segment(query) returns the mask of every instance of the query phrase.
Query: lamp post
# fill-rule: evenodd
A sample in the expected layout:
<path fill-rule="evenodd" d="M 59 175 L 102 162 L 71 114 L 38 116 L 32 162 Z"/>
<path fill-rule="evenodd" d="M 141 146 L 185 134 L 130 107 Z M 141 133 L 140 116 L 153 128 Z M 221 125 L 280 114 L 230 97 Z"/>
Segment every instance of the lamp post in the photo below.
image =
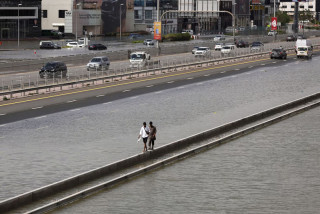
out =
<path fill-rule="evenodd" d="M 235 15 L 236 11 L 235 10 L 235 5 L 238 3 L 233 3 L 233 17 L 232 15 L 233 19 L 233 41 L 235 44 Z"/>
<path fill-rule="evenodd" d="M 120 4 L 120 30 L 119 28 L 120 34 L 120 42 L 121 40 L 122 26 L 121 24 L 122 20 L 122 6 L 125 4 Z"/>
<path fill-rule="evenodd" d="M 76 41 L 78 41 L 78 21 L 79 15 L 78 6 L 82 5 L 80 4 L 82 3 L 79 3 L 75 5 L 77 6 L 76 10 L 77 8 L 76 19 Z"/>
<path fill-rule="evenodd" d="M 159 18 L 160 12 L 159 13 L 160 4 L 160 0 L 157 0 L 157 22 L 159 22 Z M 157 39 L 156 44 L 156 48 L 160 49 L 159 48 L 159 42 Z M 161 24 L 162 26 L 162 23 Z"/>
<path fill-rule="evenodd" d="M 97 33 L 96 28 L 96 23 L 95 26 L 95 40 L 96 42 L 96 37 Z M 97 3 L 96 2 L 92 4 L 96 5 L 95 6 L 95 9 L 97 13 Z"/>
<path fill-rule="evenodd" d="M 20 6 L 22 6 L 22 4 L 18 4 L 18 50 L 20 46 Z"/>

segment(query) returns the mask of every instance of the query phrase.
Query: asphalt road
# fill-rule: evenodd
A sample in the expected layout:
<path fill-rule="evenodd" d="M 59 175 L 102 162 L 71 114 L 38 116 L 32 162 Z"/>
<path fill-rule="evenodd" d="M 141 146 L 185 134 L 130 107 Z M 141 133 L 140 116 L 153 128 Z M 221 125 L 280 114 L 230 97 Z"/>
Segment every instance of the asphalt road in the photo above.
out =
<path fill-rule="evenodd" d="M 49 114 L 101 103 L 105 103 L 124 98 L 166 89 L 211 79 L 220 78 L 228 76 L 233 76 L 243 72 L 246 72 L 252 69 L 263 68 L 274 64 L 280 66 L 297 60 L 295 56 L 289 56 L 287 60 L 279 60 L 267 58 L 228 64 L 211 68 L 200 68 L 195 70 L 170 73 L 154 76 L 144 77 L 132 80 L 127 80 L 119 82 L 111 83 L 102 86 L 100 85 L 87 88 L 83 88 L 49 94 L 40 95 L 2 102 L 0 104 L 0 113 L 1 117 L 0 124 L 2 124 L 34 117 L 40 117 L 43 115 Z"/>

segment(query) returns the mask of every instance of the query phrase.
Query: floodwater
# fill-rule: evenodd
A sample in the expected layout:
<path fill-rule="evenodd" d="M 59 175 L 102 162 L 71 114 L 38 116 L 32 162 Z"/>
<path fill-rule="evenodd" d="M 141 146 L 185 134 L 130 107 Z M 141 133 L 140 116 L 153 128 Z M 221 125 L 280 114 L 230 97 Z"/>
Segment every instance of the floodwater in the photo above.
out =
<path fill-rule="evenodd" d="M 279 67 L 275 64 L 269 67 L 262 67 L 237 75 L 233 75 L 223 78 L 196 83 L 170 89 L 118 100 L 108 103 L 101 104 L 48 115 L 38 118 L 32 118 L 7 124 L 0 127 L 0 183 L 1 187 L 0 201 L 40 187 L 113 162 L 140 153 L 143 149 L 141 144 L 137 144 L 137 138 L 140 127 L 143 121 L 153 121 L 158 130 L 156 147 L 235 120 L 310 94 L 319 92 L 320 68 L 319 56 L 309 61 L 298 60 L 292 63 Z M 282 137 L 277 140 L 282 141 Z"/>
<path fill-rule="evenodd" d="M 173 164 L 125 183 L 110 190 L 104 191 L 54 212 L 59 214 L 70 213 L 164 213 L 206 213 L 237 214 L 241 213 L 264 214 L 277 213 L 300 214 L 312 214 L 319 213 L 320 207 L 320 154 L 320 107 L 314 109 L 281 122 L 221 146 Z"/>

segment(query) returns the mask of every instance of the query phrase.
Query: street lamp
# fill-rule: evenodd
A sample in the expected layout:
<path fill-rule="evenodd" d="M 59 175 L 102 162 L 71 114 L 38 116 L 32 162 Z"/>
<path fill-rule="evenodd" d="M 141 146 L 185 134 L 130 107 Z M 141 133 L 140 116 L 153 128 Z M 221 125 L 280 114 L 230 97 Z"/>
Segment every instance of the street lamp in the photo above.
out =
<path fill-rule="evenodd" d="M 82 3 L 79 3 L 75 5 L 77 6 L 76 10 L 77 8 L 76 21 L 76 41 L 78 41 L 78 21 L 79 15 L 78 6 L 82 5 L 80 4 Z"/>
<path fill-rule="evenodd" d="M 238 3 L 233 3 L 233 17 L 232 15 L 233 19 L 233 39 L 235 43 L 235 15 L 236 11 L 235 10 L 235 5 Z"/>
<path fill-rule="evenodd" d="M 22 6 L 22 4 L 18 4 L 18 50 L 20 46 L 20 23 L 19 25 L 20 21 L 20 6 Z"/>
<path fill-rule="evenodd" d="M 120 31 L 119 29 L 120 33 L 120 42 L 121 40 L 122 26 L 121 24 L 122 20 L 122 6 L 125 4 L 120 4 Z"/>
<path fill-rule="evenodd" d="M 96 32 L 97 22 L 95 25 L 95 42 L 96 40 L 97 30 Z M 97 3 L 96 2 L 92 4 L 96 5 L 95 6 L 95 10 L 97 11 Z"/>

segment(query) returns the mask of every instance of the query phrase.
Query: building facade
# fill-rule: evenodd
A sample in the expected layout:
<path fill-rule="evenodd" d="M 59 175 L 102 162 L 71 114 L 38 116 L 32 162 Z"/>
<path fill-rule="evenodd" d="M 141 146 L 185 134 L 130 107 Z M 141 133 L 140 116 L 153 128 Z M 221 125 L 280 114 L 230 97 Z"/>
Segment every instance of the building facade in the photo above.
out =
<path fill-rule="evenodd" d="M 0 0 L 0 39 L 4 40 L 7 39 L 18 39 L 18 32 L 20 38 L 37 37 L 41 36 L 41 0 Z"/>

